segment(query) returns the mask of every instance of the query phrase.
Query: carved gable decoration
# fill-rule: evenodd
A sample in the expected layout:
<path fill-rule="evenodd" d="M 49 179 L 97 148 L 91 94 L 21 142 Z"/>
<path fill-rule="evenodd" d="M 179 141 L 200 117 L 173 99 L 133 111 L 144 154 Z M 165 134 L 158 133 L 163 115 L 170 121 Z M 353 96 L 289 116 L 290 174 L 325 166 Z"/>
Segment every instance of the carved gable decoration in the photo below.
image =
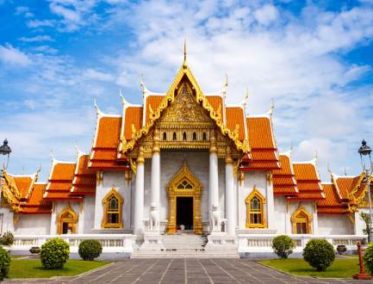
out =
<path fill-rule="evenodd" d="M 174 100 L 168 108 L 164 110 L 159 122 L 160 127 L 164 126 L 166 127 L 172 125 L 173 127 L 177 126 L 177 123 L 196 124 L 206 123 L 212 126 L 213 125 L 212 120 L 208 115 L 204 108 L 197 103 L 196 99 L 193 94 L 191 87 L 188 83 L 184 82 L 179 89 L 177 94 Z"/>

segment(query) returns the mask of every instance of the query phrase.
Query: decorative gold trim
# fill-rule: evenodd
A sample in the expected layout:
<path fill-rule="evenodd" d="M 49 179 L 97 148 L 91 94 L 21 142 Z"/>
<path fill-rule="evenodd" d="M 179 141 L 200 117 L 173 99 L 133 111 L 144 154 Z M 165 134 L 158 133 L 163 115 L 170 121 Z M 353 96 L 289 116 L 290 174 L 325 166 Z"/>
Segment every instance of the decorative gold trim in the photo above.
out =
<path fill-rule="evenodd" d="M 114 188 L 112 188 L 105 196 L 102 201 L 103 207 L 103 215 L 101 225 L 102 228 L 123 228 L 123 218 L 122 214 L 123 208 L 124 199 L 123 198 L 118 191 Z M 108 216 L 109 206 L 109 202 L 112 196 L 114 196 L 118 201 L 118 210 L 119 218 L 118 216 L 119 223 L 109 223 L 107 216 Z"/>
<path fill-rule="evenodd" d="M 199 235 L 203 233 L 202 219 L 201 214 L 201 195 L 203 186 L 197 178 L 193 174 L 189 168 L 185 161 L 183 165 L 170 181 L 168 187 L 169 217 L 167 230 L 168 234 L 174 234 L 177 230 L 177 226 L 176 222 L 177 218 L 177 206 L 176 201 L 177 197 L 193 197 L 193 229 L 194 233 Z M 187 181 L 191 186 L 191 188 L 183 188 L 181 189 L 177 187 L 184 181 Z"/>
<path fill-rule="evenodd" d="M 145 126 L 138 130 L 133 129 L 132 139 L 128 141 L 121 136 L 122 144 L 122 153 L 125 154 L 129 151 L 134 149 L 137 142 L 148 134 L 156 122 L 161 116 L 162 112 L 174 101 L 176 92 L 185 77 L 190 82 L 194 91 L 196 100 L 208 113 L 211 119 L 213 120 L 223 136 L 229 137 L 236 147 L 239 150 L 245 153 L 250 151 L 250 149 L 248 141 L 241 142 L 238 138 L 238 131 L 232 131 L 224 124 L 220 109 L 222 108 L 220 106 L 216 112 L 209 102 L 207 98 L 203 93 L 199 85 L 188 66 L 182 66 L 179 70 L 175 78 L 168 91 L 158 106 L 157 110 L 152 110 L 150 117 Z"/>
<path fill-rule="evenodd" d="M 74 234 L 76 233 L 76 225 L 78 222 L 78 216 L 72 208 L 70 202 L 69 202 L 67 206 L 58 214 L 57 219 L 57 234 L 63 234 L 63 223 L 68 223 L 71 233 Z"/>
<path fill-rule="evenodd" d="M 254 187 L 251 193 L 247 196 L 245 200 L 246 206 L 246 228 L 266 228 L 267 226 L 266 214 L 265 213 L 266 211 L 264 207 L 265 207 L 266 201 L 265 197 L 259 192 L 255 186 Z M 252 215 L 251 205 L 251 201 L 254 197 L 258 198 L 260 202 L 260 210 L 259 214 L 261 214 L 261 223 L 251 223 L 250 216 L 251 213 Z"/>
<path fill-rule="evenodd" d="M 304 219 L 306 222 L 306 227 L 307 231 L 306 234 L 312 234 L 312 220 L 313 218 L 311 214 L 307 212 L 307 211 L 304 207 L 300 207 L 292 214 L 291 218 L 292 226 L 292 232 L 293 234 L 297 234 L 297 223 L 304 223 Z M 302 216 L 298 216 L 302 214 L 304 215 Z"/>

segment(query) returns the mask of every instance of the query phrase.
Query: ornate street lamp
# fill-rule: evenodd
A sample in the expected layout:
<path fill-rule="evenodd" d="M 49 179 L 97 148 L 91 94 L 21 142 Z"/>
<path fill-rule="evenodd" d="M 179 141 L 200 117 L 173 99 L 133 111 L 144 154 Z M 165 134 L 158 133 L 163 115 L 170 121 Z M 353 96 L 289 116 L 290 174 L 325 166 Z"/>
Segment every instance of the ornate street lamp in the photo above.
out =
<path fill-rule="evenodd" d="M 9 158 L 10 154 L 12 151 L 8 144 L 8 140 L 6 138 L 3 143 L 4 144 L 0 146 L 0 154 L 3 155 L 7 155 L 7 161 L 5 169 L 6 168 L 7 168 L 9 162 Z"/>
<path fill-rule="evenodd" d="M 372 174 L 373 170 L 373 168 L 371 156 L 372 149 L 368 146 L 366 141 L 364 140 L 363 139 L 362 144 L 358 150 L 358 152 L 360 155 L 362 167 L 364 172 L 365 172 L 367 183 L 368 192 L 369 212 L 369 230 L 368 235 L 369 241 L 373 241 L 373 232 L 372 223 L 373 219 L 372 204 L 371 196 L 370 183 L 371 183 L 370 178 Z"/>

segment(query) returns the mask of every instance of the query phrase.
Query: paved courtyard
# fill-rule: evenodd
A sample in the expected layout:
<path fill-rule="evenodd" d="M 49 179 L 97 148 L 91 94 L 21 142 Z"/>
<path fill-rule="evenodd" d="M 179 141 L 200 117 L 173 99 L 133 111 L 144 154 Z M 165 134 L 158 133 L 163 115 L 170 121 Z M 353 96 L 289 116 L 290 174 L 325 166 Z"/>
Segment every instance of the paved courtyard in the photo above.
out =
<path fill-rule="evenodd" d="M 229 259 L 135 259 L 116 262 L 99 270 L 76 277 L 43 281 L 38 280 L 30 281 L 5 281 L 2 283 L 84 283 L 95 284 L 102 283 L 106 284 L 113 283 L 132 284 L 149 283 L 165 283 L 173 284 L 186 283 L 190 284 L 233 283 L 276 283 L 274 284 L 284 283 L 372 283 L 368 281 L 344 280 L 321 280 L 312 278 L 294 277 L 275 271 L 249 260 Z"/>

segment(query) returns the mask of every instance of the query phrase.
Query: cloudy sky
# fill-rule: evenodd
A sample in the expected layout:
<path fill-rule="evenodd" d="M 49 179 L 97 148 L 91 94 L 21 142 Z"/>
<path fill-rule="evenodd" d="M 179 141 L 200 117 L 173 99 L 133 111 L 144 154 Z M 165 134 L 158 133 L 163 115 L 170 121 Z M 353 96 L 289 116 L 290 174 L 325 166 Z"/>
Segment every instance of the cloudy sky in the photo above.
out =
<path fill-rule="evenodd" d="M 49 174 L 52 153 L 58 160 L 75 160 L 76 146 L 88 153 L 92 142 L 95 126 L 94 97 L 103 112 L 119 114 L 121 108 L 119 89 L 131 103 L 140 103 L 142 98 L 140 83 L 142 77 L 147 89 L 158 92 L 166 91 L 182 61 L 183 41 L 187 40 L 189 63 L 204 92 L 213 92 L 222 89 L 226 73 L 229 79 L 228 102 L 241 103 L 247 88 L 250 92 L 247 114 L 259 114 L 267 112 L 273 99 L 275 104 L 274 123 L 277 142 L 281 151 L 293 150 L 293 160 L 311 160 L 317 152 L 321 177 L 328 179 L 327 165 L 338 174 L 357 174 L 361 167 L 357 152 L 361 139 L 365 138 L 373 146 L 373 0 L 351 1 L 303 1 L 299 0 L 259 1 L 187 1 L 53 0 L 0 0 L 0 139 L 8 138 L 13 151 L 9 165 L 9 172 L 21 174 L 32 173 L 41 165 L 43 179 Z"/>

